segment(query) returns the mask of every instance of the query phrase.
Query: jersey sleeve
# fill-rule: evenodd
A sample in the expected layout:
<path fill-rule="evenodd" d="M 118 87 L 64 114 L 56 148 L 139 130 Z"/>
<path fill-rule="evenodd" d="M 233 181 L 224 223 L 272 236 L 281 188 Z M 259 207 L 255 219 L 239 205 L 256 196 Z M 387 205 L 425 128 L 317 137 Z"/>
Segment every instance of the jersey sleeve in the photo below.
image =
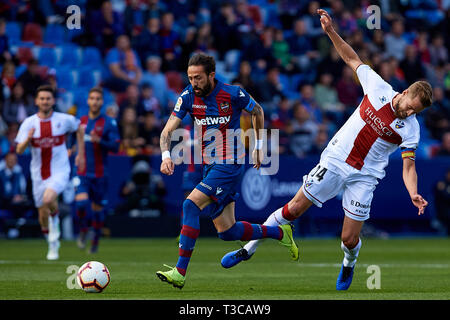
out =
<path fill-rule="evenodd" d="M 71 115 L 67 115 L 66 122 L 66 126 L 67 132 L 73 132 L 77 131 L 80 124 L 80 120 Z"/>
<path fill-rule="evenodd" d="M 189 102 L 188 95 L 183 93 L 181 96 L 179 96 L 173 110 L 172 114 L 182 120 L 184 120 L 183 119 L 189 110 Z"/>
<path fill-rule="evenodd" d="M 15 139 L 15 142 L 18 143 L 23 143 L 28 137 L 28 133 L 31 128 L 31 124 L 32 122 L 27 119 L 25 119 L 22 123 L 19 128 L 18 133 Z"/>
<path fill-rule="evenodd" d="M 254 99 L 242 88 L 239 88 L 238 92 L 235 98 L 234 105 L 235 106 L 240 109 L 246 110 L 247 112 L 251 112 L 253 109 L 256 103 Z"/>
<path fill-rule="evenodd" d="M 381 87 L 387 86 L 390 87 L 390 85 L 379 76 L 370 66 L 363 64 L 361 64 L 356 70 L 357 75 L 364 92 L 364 94 L 368 94 L 368 93 Z"/>
<path fill-rule="evenodd" d="M 404 139 L 400 145 L 402 156 L 402 158 L 409 158 L 413 160 L 415 159 L 415 152 L 418 146 L 420 138 L 420 127 L 417 121 L 418 120 L 414 120 L 413 125 L 412 125 L 409 133 L 405 139 Z"/>

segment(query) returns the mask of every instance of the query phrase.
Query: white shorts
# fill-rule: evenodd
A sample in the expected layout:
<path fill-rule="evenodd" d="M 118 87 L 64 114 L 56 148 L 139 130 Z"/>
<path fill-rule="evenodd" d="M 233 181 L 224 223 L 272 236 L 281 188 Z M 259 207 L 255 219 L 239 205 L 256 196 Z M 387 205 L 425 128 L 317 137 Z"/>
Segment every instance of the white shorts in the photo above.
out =
<path fill-rule="evenodd" d="M 363 175 L 357 170 L 349 166 L 348 170 L 344 171 L 335 166 L 328 164 L 329 168 L 325 167 L 324 163 L 320 163 L 308 174 L 303 177 L 303 192 L 307 198 L 317 206 L 322 207 L 323 203 L 339 194 L 341 192 L 343 192 L 343 198 L 342 203 L 345 215 L 353 220 L 364 221 L 369 218 L 370 209 L 374 191 L 378 182 L 376 178 L 371 176 Z"/>
<path fill-rule="evenodd" d="M 39 208 L 43 206 L 43 199 L 44 193 L 46 189 L 51 189 L 57 193 L 58 195 L 62 193 L 65 189 L 69 181 L 70 173 L 55 173 L 45 180 L 40 179 L 36 179 L 32 181 L 32 186 L 33 196 L 35 203 L 35 207 Z"/>

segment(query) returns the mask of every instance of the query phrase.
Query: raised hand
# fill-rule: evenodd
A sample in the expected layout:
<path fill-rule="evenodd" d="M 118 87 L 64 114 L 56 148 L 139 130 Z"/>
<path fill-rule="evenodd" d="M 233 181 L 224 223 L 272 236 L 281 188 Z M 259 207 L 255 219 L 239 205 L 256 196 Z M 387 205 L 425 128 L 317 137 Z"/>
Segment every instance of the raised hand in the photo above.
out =
<path fill-rule="evenodd" d="M 324 10 L 322 9 L 318 9 L 317 12 L 321 17 L 320 18 L 321 25 L 323 30 L 326 32 L 332 31 L 333 29 L 332 23 L 332 19 L 328 13 Z"/>

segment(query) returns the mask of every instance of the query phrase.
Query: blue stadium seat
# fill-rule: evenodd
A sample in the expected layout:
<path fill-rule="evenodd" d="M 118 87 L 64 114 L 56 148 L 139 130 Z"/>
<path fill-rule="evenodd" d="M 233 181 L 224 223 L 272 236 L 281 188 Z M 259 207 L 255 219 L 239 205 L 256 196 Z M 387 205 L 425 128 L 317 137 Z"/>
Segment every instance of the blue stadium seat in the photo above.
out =
<path fill-rule="evenodd" d="M 61 59 L 59 63 L 62 66 L 68 66 L 66 67 L 76 68 L 79 64 L 79 58 L 77 50 L 78 50 L 78 46 L 70 44 L 63 44 L 61 47 Z"/>
<path fill-rule="evenodd" d="M 85 87 L 89 89 L 95 86 L 96 85 L 96 81 L 93 72 L 94 71 L 91 67 L 87 67 L 87 68 L 83 66 L 79 71 L 78 77 L 78 81 L 77 85 L 80 87 Z"/>
<path fill-rule="evenodd" d="M 40 65 L 44 65 L 49 67 L 52 68 L 56 66 L 57 64 L 57 56 L 55 51 L 54 48 L 46 47 L 42 47 L 39 51 L 38 60 Z"/>
<path fill-rule="evenodd" d="M 57 45 L 62 44 L 65 40 L 65 29 L 62 25 L 56 24 L 49 24 L 45 29 L 44 36 L 43 41 L 44 39 L 44 43 Z"/>
<path fill-rule="evenodd" d="M 96 47 L 87 47 L 83 50 L 82 59 L 82 65 L 85 66 L 92 66 L 96 68 L 97 68 L 102 65 L 102 60 L 100 52 Z"/>
<path fill-rule="evenodd" d="M 77 117 L 81 116 L 82 115 L 87 114 L 88 108 L 87 102 L 88 94 L 88 89 L 84 88 L 76 88 L 72 90 L 73 96 L 73 101 L 74 103 L 77 107 Z"/>
<path fill-rule="evenodd" d="M 59 88 L 63 88 L 67 90 L 71 90 L 74 86 L 74 81 L 72 71 L 70 68 L 66 67 L 58 67 L 56 70 L 56 77 L 57 83 Z"/>
<path fill-rule="evenodd" d="M 9 21 L 6 25 L 6 33 L 10 42 L 10 45 L 15 45 L 21 42 L 21 36 L 22 30 L 21 26 L 18 22 Z"/>
<path fill-rule="evenodd" d="M 104 88 L 103 89 L 104 108 L 103 106 L 102 110 L 103 112 L 105 108 L 112 103 L 115 103 L 115 98 L 112 93 L 108 90 Z"/>

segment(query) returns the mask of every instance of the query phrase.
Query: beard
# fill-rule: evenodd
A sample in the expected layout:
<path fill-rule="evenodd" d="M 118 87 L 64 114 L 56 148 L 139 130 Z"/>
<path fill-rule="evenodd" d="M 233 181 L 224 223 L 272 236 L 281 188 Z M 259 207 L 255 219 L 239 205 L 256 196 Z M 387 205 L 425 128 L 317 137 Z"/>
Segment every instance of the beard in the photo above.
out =
<path fill-rule="evenodd" d="M 194 87 L 192 88 L 195 90 L 199 90 L 199 93 L 196 93 L 194 90 L 194 94 L 199 97 L 204 97 L 208 95 L 211 92 L 212 88 L 212 84 L 208 81 L 204 88 Z"/>
<path fill-rule="evenodd" d="M 405 112 L 401 112 L 400 109 L 400 102 L 401 102 L 403 98 L 399 98 L 399 99 L 395 105 L 394 106 L 394 111 L 395 109 L 394 115 L 395 113 L 396 118 L 402 119 L 402 120 L 406 119 L 407 116 Z"/>

